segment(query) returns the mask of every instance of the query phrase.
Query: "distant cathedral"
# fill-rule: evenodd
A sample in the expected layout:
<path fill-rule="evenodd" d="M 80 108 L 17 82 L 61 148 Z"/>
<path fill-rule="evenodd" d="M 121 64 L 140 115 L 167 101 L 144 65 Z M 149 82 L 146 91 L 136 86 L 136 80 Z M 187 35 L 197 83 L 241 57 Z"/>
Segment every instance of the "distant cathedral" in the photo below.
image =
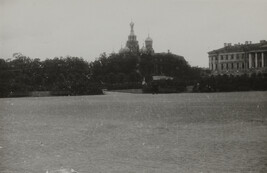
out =
<path fill-rule="evenodd" d="M 126 45 L 125 47 L 120 49 L 119 53 L 128 53 L 130 52 L 136 54 L 140 53 L 143 54 L 147 53 L 148 54 L 152 54 L 154 53 L 153 46 L 153 41 L 150 37 L 149 34 L 145 41 L 145 46 L 143 46 L 139 51 L 139 46 L 136 35 L 134 33 L 134 24 L 132 21 L 130 24 L 131 29 L 130 31 L 130 35 L 128 37 L 128 41 L 127 39 Z"/>

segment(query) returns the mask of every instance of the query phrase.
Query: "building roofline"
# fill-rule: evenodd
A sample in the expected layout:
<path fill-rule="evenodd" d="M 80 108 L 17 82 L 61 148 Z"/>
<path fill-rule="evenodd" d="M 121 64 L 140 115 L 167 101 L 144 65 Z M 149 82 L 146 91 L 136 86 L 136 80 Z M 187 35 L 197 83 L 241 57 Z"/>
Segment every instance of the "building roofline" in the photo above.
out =
<path fill-rule="evenodd" d="M 226 43 L 225 42 L 224 47 L 210 51 L 209 50 L 208 54 L 228 53 L 235 52 L 248 52 L 263 51 L 267 51 L 267 41 L 263 40 L 261 40 L 260 43 L 257 43 L 247 42 L 244 44 L 240 44 L 231 45 L 230 43 Z"/>

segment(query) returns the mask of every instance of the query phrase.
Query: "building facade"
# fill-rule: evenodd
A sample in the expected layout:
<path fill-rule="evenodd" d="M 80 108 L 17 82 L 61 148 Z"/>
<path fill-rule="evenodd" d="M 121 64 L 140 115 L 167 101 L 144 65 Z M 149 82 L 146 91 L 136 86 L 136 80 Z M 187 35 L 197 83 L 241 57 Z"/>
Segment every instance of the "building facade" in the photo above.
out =
<path fill-rule="evenodd" d="M 245 44 L 239 44 L 231 45 L 231 43 L 224 43 L 224 47 L 219 49 L 208 52 L 209 58 L 209 68 L 211 71 L 212 75 L 235 75 L 233 76 L 246 74 L 250 75 L 254 73 L 258 74 L 261 73 L 267 73 L 267 41 L 262 40 L 258 43 L 253 43 L 250 41 L 246 41 Z"/>

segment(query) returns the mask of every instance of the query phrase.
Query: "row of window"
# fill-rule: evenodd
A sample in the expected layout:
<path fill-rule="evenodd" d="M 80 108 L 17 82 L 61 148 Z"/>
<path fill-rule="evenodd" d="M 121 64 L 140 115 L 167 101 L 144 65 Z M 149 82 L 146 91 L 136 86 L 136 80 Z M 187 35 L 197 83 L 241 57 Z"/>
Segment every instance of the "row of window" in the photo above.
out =
<path fill-rule="evenodd" d="M 220 66 L 220 70 L 224 70 L 239 69 L 243 69 L 245 68 L 245 64 L 243 63 L 236 63 L 235 67 L 234 64 L 235 63 L 223 63 L 219 64 Z M 218 64 L 211 64 L 211 70 L 218 70 Z"/>
<path fill-rule="evenodd" d="M 234 54 L 230 54 L 232 55 L 220 55 L 220 60 L 233 60 L 234 58 Z M 236 54 L 236 58 L 237 60 L 242 59 L 243 59 L 245 58 L 245 54 Z M 218 60 L 218 57 L 214 56 L 215 57 L 211 57 L 211 61 L 216 60 Z"/>

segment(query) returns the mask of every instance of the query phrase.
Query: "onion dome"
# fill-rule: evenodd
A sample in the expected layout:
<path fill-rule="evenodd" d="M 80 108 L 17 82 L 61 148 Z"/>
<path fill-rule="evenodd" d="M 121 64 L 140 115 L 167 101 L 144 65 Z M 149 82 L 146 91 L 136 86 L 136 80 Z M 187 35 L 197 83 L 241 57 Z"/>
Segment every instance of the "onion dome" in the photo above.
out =
<path fill-rule="evenodd" d="M 119 53 L 125 53 L 130 52 L 130 50 L 127 46 L 125 47 L 120 49 Z"/>
<path fill-rule="evenodd" d="M 150 39 L 150 36 L 148 36 L 145 41 L 148 42 L 152 42 L 153 41 L 151 37 Z"/>
<path fill-rule="evenodd" d="M 146 53 L 147 51 L 146 47 L 143 45 L 140 51 L 142 53 Z"/>

